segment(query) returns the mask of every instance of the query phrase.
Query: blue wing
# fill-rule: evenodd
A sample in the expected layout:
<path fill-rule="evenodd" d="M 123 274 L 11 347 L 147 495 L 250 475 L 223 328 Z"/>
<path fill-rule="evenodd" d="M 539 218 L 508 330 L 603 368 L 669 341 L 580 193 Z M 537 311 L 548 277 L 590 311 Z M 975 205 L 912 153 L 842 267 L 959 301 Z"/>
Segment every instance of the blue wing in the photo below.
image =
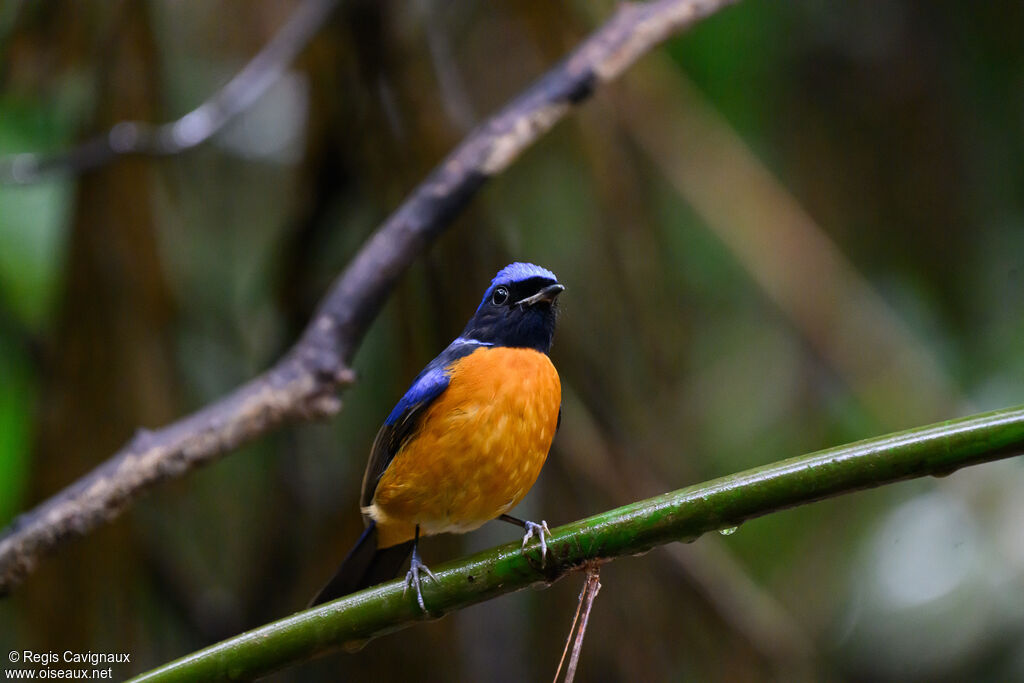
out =
<path fill-rule="evenodd" d="M 448 387 L 450 380 L 449 369 L 452 363 L 485 345 L 478 342 L 458 338 L 424 368 L 385 420 L 374 441 L 362 486 L 361 506 L 370 506 L 378 482 L 397 453 L 409 438 L 415 434 L 425 411 Z"/>
<path fill-rule="evenodd" d="M 450 380 L 447 367 L 454 358 L 448 359 L 447 350 L 428 364 L 415 379 L 405 394 L 399 401 L 385 420 L 384 426 L 393 426 L 406 420 L 417 406 L 428 404 L 440 395 L 447 387 Z"/>

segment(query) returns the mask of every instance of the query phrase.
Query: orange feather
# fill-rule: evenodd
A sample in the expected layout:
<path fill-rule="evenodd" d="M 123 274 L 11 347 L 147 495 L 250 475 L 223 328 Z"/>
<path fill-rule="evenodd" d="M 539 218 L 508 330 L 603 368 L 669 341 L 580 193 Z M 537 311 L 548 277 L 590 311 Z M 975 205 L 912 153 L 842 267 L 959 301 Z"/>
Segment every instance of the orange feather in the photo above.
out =
<path fill-rule="evenodd" d="M 363 511 L 376 521 L 381 549 L 413 539 L 418 524 L 421 535 L 468 532 L 501 515 L 518 504 L 534 484 L 545 461 L 556 430 L 562 392 L 558 374 L 547 355 L 528 348 L 483 347 L 453 363 L 449 385 L 422 417 L 422 428 L 399 450 L 378 483 L 372 503 Z"/>

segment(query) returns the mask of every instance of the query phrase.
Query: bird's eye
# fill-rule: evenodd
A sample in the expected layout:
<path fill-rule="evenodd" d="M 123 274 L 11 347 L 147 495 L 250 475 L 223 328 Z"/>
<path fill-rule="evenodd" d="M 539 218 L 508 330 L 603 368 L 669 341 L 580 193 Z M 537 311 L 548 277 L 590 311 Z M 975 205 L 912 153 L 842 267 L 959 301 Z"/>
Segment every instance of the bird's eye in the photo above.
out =
<path fill-rule="evenodd" d="M 492 295 L 492 303 L 499 306 L 505 304 L 509 298 L 509 292 L 507 288 L 503 286 L 499 286 L 494 291 Z"/>

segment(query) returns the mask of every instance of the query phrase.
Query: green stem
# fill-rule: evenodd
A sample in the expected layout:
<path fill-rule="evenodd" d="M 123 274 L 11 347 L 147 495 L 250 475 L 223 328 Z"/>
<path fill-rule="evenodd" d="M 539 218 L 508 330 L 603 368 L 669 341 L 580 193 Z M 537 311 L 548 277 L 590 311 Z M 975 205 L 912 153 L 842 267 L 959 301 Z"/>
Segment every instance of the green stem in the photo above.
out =
<path fill-rule="evenodd" d="M 420 614 L 414 594 L 403 595 L 402 582 L 394 581 L 291 616 L 201 650 L 138 677 L 138 681 L 247 680 L 339 648 L 356 650 L 370 639 L 528 586 L 548 584 L 587 562 L 637 554 L 671 541 L 691 541 L 707 532 L 737 526 L 743 521 L 783 509 L 862 489 L 922 476 L 945 476 L 963 467 L 1014 455 L 1024 451 L 1024 405 L 919 428 L 797 457 L 647 499 L 551 530 L 546 567 L 540 567 L 538 546 L 535 542 L 524 555 L 515 542 L 434 568 L 438 582 L 424 581 L 423 594 L 432 616 Z"/>

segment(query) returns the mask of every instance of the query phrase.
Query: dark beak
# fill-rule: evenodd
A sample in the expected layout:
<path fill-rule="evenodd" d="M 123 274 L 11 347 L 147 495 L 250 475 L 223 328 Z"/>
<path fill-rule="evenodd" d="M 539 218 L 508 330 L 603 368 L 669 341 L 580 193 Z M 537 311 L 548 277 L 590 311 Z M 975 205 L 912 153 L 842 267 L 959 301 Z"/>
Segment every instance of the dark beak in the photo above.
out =
<path fill-rule="evenodd" d="M 560 293 L 565 290 L 564 286 L 556 283 L 548 286 L 542 289 L 533 295 L 516 302 L 515 305 L 524 306 L 522 307 L 531 306 L 541 302 L 553 302 Z"/>

